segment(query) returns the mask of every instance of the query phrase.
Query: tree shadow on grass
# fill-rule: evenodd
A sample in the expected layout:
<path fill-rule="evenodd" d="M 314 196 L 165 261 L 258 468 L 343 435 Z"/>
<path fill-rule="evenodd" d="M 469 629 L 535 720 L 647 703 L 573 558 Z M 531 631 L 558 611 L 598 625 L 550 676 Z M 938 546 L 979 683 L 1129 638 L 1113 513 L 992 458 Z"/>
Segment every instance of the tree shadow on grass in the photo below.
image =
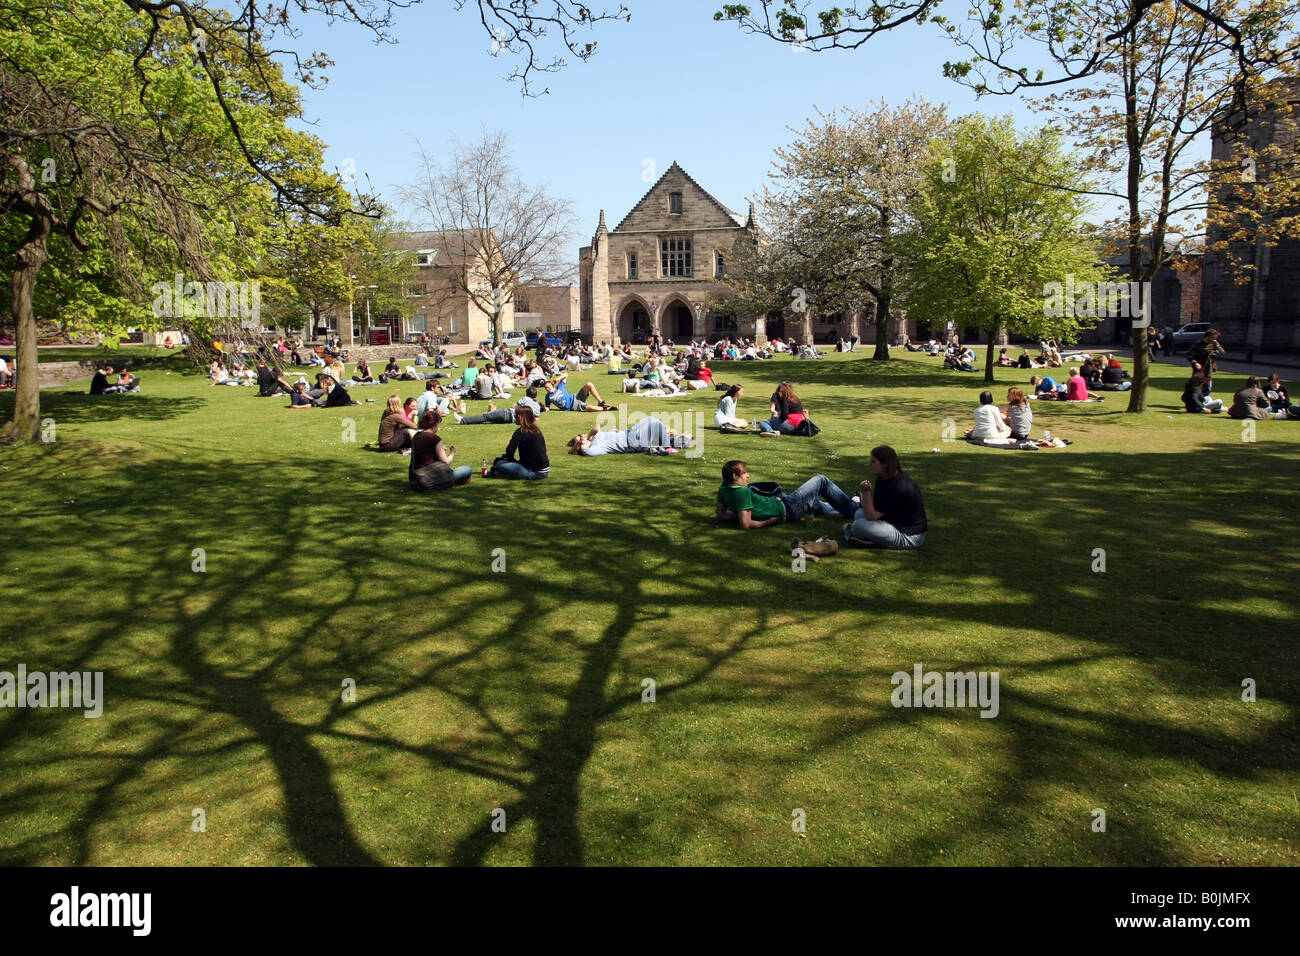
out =
<path fill-rule="evenodd" d="M 82 424 L 107 421 L 136 420 L 157 422 L 178 419 L 209 404 L 205 399 L 194 397 L 153 397 L 144 392 L 136 394 L 112 394 L 99 396 L 53 391 L 43 391 L 40 398 L 42 419 L 53 419 L 57 427 L 61 423 Z M 6 420 L 12 417 L 14 400 L 11 393 L 0 394 L 0 419 Z"/>
<path fill-rule="evenodd" d="M 389 460 L 242 463 L 234 493 L 227 469 L 159 459 L 133 463 L 129 478 L 150 496 L 126 501 L 92 481 L 93 449 L 60 448 L 63 464 L 83 473 L 78 502 L 88 514 L 102 504 L 137 529 L 129 550 L 111 554 L 87 542 L 83 520 L 48 509 L 25 557 L 28 580 L 11 624 L 30 668 L 107 670 L 105 722 L 121 737 L 91 748 L 31 710 L 0 714 L 0 756 L 28 774 L 10 781 L 0 817 L 15 827 L 62 800 L 64 826 L 8 843 L 7 862 L 103 862 L 99 835 L 133 813 L 142 781 L 181 792 L 198 780 L 232 800 L 233 779 L 210 779 L 218 756 L 238 754 L 273 771 L 287 846 L 297 859 L 320 865 L 373 864 L 412 854 L 392 849 L 384 824 L 364 823 L 354 797 L 370 760 L 416 759 L 436 802 L 473 783 L 500 791 L 512 832 L 531 819 L 533 863 L 588 863 L 583 820 L 592 761 L 613 728 L 637 738 L 626 709 L 640 703 L 620 674 L 676 674 L 657 690 L 664 720 L 727 719 L 738 693 L 771 699 L 770 720 L 816 742 L 757 757 L 743 734 L 708 772 L 722 778 L 796 774 L 832 747 L 908 722 L 923 754 L 929 715 L 889 709 L 889 673 L 913 666 L 994 667 L 1005 674 L 998 744 L 1014 772 L 970 808 L 996 840 L 1016 842 L 1016 819 L 1039 812 L 1035 795 L 1046 787 L 1079 788 L 1098 762 L 1166 760 L 1223 778 L 1255 781 L 1295 769 L 1300 677 L 1291 640 L 1297 618 L 1285 580 L 1224 577 L 1268 554 L 1283 567 L 1300 565 L 1296 530 L 1285 491 L 1256 483 L 1259 475 L 1294 473 L 1300 449 L 1206 446 L 1187 454 L 987 455 L 978 467 L 935 455 L 908 466 L 926 494 L 931 538 L 917 553 L 847 552 L 806 575 L 789 579 L 788 528 L 745 533 L 712 528 L 714 468 L 682 458 L 565 459 L 523 510 L 501 506 L 510 486 L 489 481 L 427 497 L 407 493 Z M 1029 676 L 1048 675 L 1073 689 L 1072 668 L 1120 661 L 1175 698 L 1232 700 L 1241 675 L 1267 675 L 1270 695 L 1288 714 L 1245 737 L 1033 688 Z M 1179 862 L 1167 818 L 1135 808 L 1119 840 L 1077 854 L 1101 862 Z M 868 851 L 877 859 L 920 863 L 964 835 L 961 822 L 908 832 Z M 459 827 L 441 862 L 486 863 L 502 844 L 485 808 Z M 940 638 L 974 629 L 1040 634 L 1047 643 L 1015 655 L 984 642 L 966 650 Z M 754 657 L 834 614 L 858 625 L 811 640 L 775 669 Z M 665 488 L 704 476 L 708 490 L 670 510 L 637 505 L 663 500 Z M 1286 606 L 1267 631 L 1233 602 L 1263 600 Z M 66 575 L 114 602 L 60 600 Z M 1215 487 L 1188 477 L 1188 461 L 1213 462 Z M 340 700 L 342 676 L 365 688 L 354 704 Z M 709 823 L 650 818 L 649 832 Z M 489 571 L 495 546 L 509 552 L 510 573 Z M 187 743 L 215 724 L 222 731 L 206 750 Z M 1109 571 L 1091 573 L 1092 547 L 1107 549 Z M 192 548 L 206 548 L 207 571 L 191 572 Z M 1088 655 L 1055 653 L 1054 643 L 1088 644 Z M 1191 483 L 1196 496 L 1145 497 Z M 872 687 L 866 703 L 842 692 L 847 685 Z M 435 715 L 431 732 L 405 710 Z M 57 605 L 57 630 L 36 624 Z M 1113 520 L 1121 507 L 1136 513 L 1125 527 Z M 1063 722 L 1088 728 L 1082 738 L 1062 730 Z M 905 625 L 920 621 L 940 644 Z"/>

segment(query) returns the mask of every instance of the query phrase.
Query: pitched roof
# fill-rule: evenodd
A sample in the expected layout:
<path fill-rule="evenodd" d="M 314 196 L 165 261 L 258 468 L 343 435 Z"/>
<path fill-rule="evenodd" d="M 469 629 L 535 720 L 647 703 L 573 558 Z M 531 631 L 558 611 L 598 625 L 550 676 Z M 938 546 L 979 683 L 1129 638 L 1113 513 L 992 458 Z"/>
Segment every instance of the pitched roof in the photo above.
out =
<path fill-rule="evenodd" d="M 745 221 L 732 210 L 713 196 L 696 181 L 674 160 L 666 171 L 634 205 L 629 212 L 613 231 L 618 232 L 632 215 L 637 210 L 674 170 L 678 171 L 687 181 L 693 185 L 715 206 L 721 211 L 738 227 L 745 227 Z"/>
<path fill-rule="evenodd" d="M 409 251 L 435 250 L 434 266 L 444 266 L 450 264 L 465 264 L 475 257 L 466 255 L 461 251 L 466 237 L 472 238 L 475 233 L 471 230 L 448 230 L 444 231 L 422 231 L 395 233 L 393 237 L 398 246 Z"/>

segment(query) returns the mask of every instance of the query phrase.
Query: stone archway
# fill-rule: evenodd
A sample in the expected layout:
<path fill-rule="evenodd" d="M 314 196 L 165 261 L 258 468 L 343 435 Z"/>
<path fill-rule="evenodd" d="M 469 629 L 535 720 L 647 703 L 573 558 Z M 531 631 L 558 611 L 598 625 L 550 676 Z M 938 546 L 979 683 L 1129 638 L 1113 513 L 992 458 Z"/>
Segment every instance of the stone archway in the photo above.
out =
<path fill-rule="evenodd" d="M 678 344 L 692 341 L 695 337 L 695 313 L 690 303 L 678 296 L 674 296 L 661 308 L 658 326 L 664 339 L 673 341 Z"/>
<path fill-rule="evenodd" d="M 649 308 L 642 300 L 634 297 L 625 302 L 619 309 L 615 323 L 615 330 L 620 342 L 629 343 L 641 343 L 646 341 L 651 327 L 651 313 Z"/>

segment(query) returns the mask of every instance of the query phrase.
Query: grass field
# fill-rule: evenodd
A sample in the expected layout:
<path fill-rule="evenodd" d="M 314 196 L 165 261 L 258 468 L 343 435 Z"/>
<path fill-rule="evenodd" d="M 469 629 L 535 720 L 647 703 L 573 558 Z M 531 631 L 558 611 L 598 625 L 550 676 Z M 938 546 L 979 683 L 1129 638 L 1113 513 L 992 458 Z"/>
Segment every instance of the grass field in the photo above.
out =
<path fill-rule="evenodd" d="M 0 670 L 103 671 L 106 702 L 99 720 L 68 710 L 0 709 L 0 863 L 9 864 L 1300 864 L 1300 656 L 1295 588 L 1300 556 L 1294 485 L 1300 466 L 1300 423 L 1261 421 L 1250 443 L 1238 421 L 1181 412 L 1182 367 L 1156 366 L 1152 413 L 1123 415 L 1127 395 L 1076 407 L 1037 402 L 1035 428 L 1074 440 L 1068 449 L 1002 453 L 943 440 L 946 417 L 967 428 L 983 377 L 941 371 L 933 359 L 833 355 L 820 362 L 717 363 L 717 379 L 747 385 L 741 415 L 760 415 L 775 382 L 789 376 L 823 432 L 815 440 L 703 433 L 703 456 L 568 458 L 563 443 L 594 416 L 546 414 L 553 477 L 538 483 L 486 481 L 426 497 L 406 490 L 407 458 L 370 451 L 388 387 L 357 390 L 376 404 L 295 413 L 249 389 L 213 388 L 177 360 L 143 370 L 144 395 L 100 397 L 44 391 L 42 411 L 56 426 L 56 444 L 0 451 L 5 530 L 1 558 Z M 918 552 L 849 551 L 793 572 L 787 525 L 745 533 L 713 525 L 722 462 L 743 457 L 754 477 L 792 486 L 820 471 L 849 489 L 867 474 L 867 452 L 891 443 L 926 495 L 930 537 Z M 893 708 L 890 675 L 924 669 L 998 671 L 1001 710 Z M 444 436 L 472 466 L 503 451 L 511 426 L 444 426 Z M 630 398 L 630 408 L 712 412 L 714 391 L 680 399 Z M 999 370 L 997 397 L 1030 373 Z M 1215 393 L 1228 398 L 1241 379 L 1221 374 Z M 1256 681 L 1258 701 L 1242 701 L 1244 679 Z M 801 529 L 839 535 L 838 521 Z"/>
<path fill-rule="evenodd" d="M 116 365 L 122 362 L 164 356 L 174 351 L 157 346 L 127 344 L 108 349 L 102 346 L 72 346 L 42 347 L 38 349 L 38 362 L 43 363 L 82 361 L 107 361 Z M 12 345 L 2 352 L 12 357 L 14 350 Z"/>

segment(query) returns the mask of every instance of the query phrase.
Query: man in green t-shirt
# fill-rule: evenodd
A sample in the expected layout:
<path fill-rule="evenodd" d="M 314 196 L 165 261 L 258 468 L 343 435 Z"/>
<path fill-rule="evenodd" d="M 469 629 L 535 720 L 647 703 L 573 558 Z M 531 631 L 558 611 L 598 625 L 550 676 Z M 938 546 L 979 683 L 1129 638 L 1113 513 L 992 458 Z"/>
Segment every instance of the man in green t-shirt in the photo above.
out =
<path fill-rule="evenodd" d="M 750 478 L 745 461 L 733 460 L 724 464 L 722 472 L 723 483 L 718 490 L 716 516 L 719 521 L 736 520 L 742 530 L 763 527 L 785 521 L 798 521 L 806 515 L 812 516 L 839 515 L 852 519 L 858 505 L 832 481 L 824 475 L 817 475 L 807 481 L 795 493 L 770 496 L 756 494 L 748 487 Z"/>

